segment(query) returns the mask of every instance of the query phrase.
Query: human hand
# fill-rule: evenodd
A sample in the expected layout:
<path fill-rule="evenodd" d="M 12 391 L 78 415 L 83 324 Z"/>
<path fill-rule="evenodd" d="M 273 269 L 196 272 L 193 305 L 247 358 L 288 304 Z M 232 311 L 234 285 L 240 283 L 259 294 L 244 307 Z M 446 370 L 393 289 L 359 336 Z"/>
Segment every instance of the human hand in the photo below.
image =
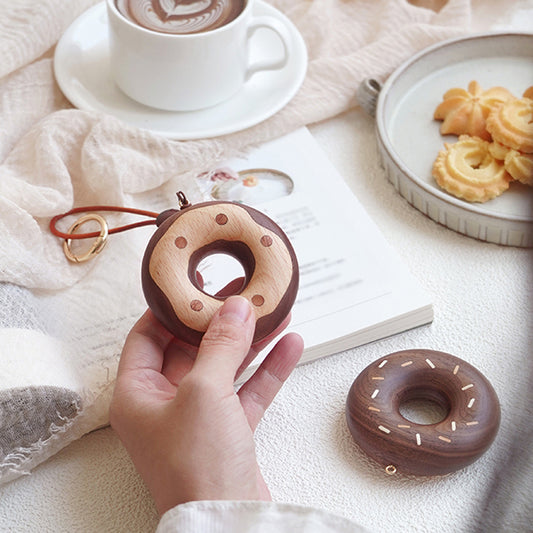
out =
<path fill-rule="evenodd" d="M 181 503 L 196 500 L 270 500 L 270 494 L 257 464 L 253 439 L 254 432 L 265 411 L 301 357 L 304 343 L 297 334 L 286 334 L 270 352 L 250 379 L 235 393 L 234 381 L 257 355 L 288 323 L 288 318 L 270 337 L 251 347 L 255 324 L 254 312 L 247 300 L 238 296 L 228 298 L 212 320 L 199 348 L 186 345 L 171 335 L 148 310 L 133 328 L 127 338 L 120 361 L 114 393 L 110 409 L 110 421 L 151 493 L 160 514 Z"/>

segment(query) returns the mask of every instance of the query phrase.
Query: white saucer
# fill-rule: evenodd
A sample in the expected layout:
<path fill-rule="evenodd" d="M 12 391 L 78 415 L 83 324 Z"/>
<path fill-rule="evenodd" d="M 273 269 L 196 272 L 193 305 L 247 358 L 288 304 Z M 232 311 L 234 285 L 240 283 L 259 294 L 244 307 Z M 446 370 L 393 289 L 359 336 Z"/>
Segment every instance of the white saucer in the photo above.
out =
<path fill-rule="evenodd" d="M 74 106 L 83 110 L 104 112 L 115 116 L 130 125 L 148 130 L 172 139 L 186 140 L 212 137 L 242 130 L 264 121 L 285 106 L 297 92 L 303 82 L 307 68 L 307 51 L 302 37 L 296 28 L 286 16 L 268 4 L 258 1 L 254 10 L 257 15 L 269 15 L 281 20 L 287 26 L 292 37 L 292 53 L 288 63 L 284 68 L 274 71 L 266 71 L 254 75 L 238 93 L 228 101 L 208 109 L 191 112 L 172 112 L 157 110 L 137 103 L 122 93 L 111 78 L 108 51 L 108 25 L 106 7 L 104 2 L 92 7 L 75 20 L 58 42 L 54 58 L 54 70 L 56 79 L 63 93 Z M 252 42 L 252 59 L 259 59 L 281 47 L 276 37 L 269 32 L 258 32 Z"/>

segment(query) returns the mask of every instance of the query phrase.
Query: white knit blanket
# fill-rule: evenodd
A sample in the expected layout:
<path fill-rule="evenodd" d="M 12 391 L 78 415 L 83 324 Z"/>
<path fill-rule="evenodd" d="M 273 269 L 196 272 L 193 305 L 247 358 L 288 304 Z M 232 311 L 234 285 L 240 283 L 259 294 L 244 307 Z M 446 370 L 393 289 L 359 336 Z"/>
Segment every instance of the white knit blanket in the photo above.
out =
<path fill-rule="evenodd" d="M 469 0 L 416 0 L 275 0 L 270 3 L 287 15 L 303 35 L 309 52 L 308 74 L 297 96 L 275 116 L 248 130 L 214 139 L 183 142 L 173 141 L 127 126 L 114 117 L 74 109 L 61 93 L 53 77 L 53 52 L 55 43 L 77 16 L 94 4 L 95 0 L 20 0 L 0 3 L 0 364 L 0 483 L 15 479 L 90 430 L 107 423 L 107 407 L 123 338 L 145 306 L 139 283 L 140 260 L 150 231 L 145 229 L 114 236 L 102 257 L 84 265 L 73 265 L 66 260 L 59 240 L 48 232 L 49 218 L 76 206 L 95 204 L 130 205 L 158 211 L 175 205 L 174 192 L 184 189 L 193 201 L 200 197 L 191 178 L 217 161 L 305 125 L 321 121 L 356 106 L 355 91 L 362 80 L 369 76 L 382 80 L 414 52 L 437 41 L 490 27 L 499 19 L 507 22 L 528 7 L 523 1 L 491 2 L 490 9 Z M 110 223 L 116 226 L 123 218 L 110 216 Z"/>

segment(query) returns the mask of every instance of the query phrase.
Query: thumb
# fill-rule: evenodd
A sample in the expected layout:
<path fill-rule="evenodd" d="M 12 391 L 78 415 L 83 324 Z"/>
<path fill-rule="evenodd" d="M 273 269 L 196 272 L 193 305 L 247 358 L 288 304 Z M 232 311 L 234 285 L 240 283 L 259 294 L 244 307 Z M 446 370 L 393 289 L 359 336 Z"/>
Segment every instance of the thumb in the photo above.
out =
<path fill-rule="evenodd" d="M 230 296 L 213 317 L 199 347 L 193 370 L 198 371 L 204 374 L 208 373 L 219 379 L 229 379 L 233 383 L 236 373 L 250 350 L 255 328 L 255 316 L 252 308 L 248 300 L 241 296 Z"/>

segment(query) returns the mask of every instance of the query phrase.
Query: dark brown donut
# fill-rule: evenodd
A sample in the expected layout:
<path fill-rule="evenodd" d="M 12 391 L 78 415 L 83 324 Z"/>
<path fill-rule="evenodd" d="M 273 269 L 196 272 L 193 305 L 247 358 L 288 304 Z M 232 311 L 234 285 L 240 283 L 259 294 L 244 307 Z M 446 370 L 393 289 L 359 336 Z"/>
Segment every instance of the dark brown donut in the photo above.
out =
<path fill-rule="evenodd" d="M 280 227 L 264 214 L 248 206 L 231 202 L 204 202 L 178 211 L 164 212 L 158 219 L 159 227 L 148 244 L 142 263 L 142 285 L 146 300 L 153 313 L 166 328 L 177 337 L 192 345 L 198 345 L 212 317 L 225 298 L 210 295 L 201 289 L 196 276 L 197 267 L 204 258 L 215 253 L 224 253 L 232 256 L 243 265 L 245 280 L 239 293 L 251 302 L 256 314 L 256 328 L 253 343 L 263 339 L 277 327 L 289 313 L 296 297 L 299 278 L 297 259 L 291 243 Z"/>
<path fill-rule="evenodd" d="M 475 461 L 489 448 L 498 431 L 500 419 L 500 409 L 497 396 L 492 386 L 480 372 L 468 363 L 450 354 L 437 351 L 417 349 L 397 352 L 381 358 L 370 365 L 355 379 L 347 396 L 346 411 L 347 424 L 354 440 L 368 455 L 386 468 L 387 473 L 392 474 L 396 472 L 425 476 L 446 474 L 465 467 Z M 399 409 L 401 404 L 411 400 L 428 400 L 438 403 L 448 414 L 438 423 L 425 425 L 412 422 L 402 416 Z"/>

